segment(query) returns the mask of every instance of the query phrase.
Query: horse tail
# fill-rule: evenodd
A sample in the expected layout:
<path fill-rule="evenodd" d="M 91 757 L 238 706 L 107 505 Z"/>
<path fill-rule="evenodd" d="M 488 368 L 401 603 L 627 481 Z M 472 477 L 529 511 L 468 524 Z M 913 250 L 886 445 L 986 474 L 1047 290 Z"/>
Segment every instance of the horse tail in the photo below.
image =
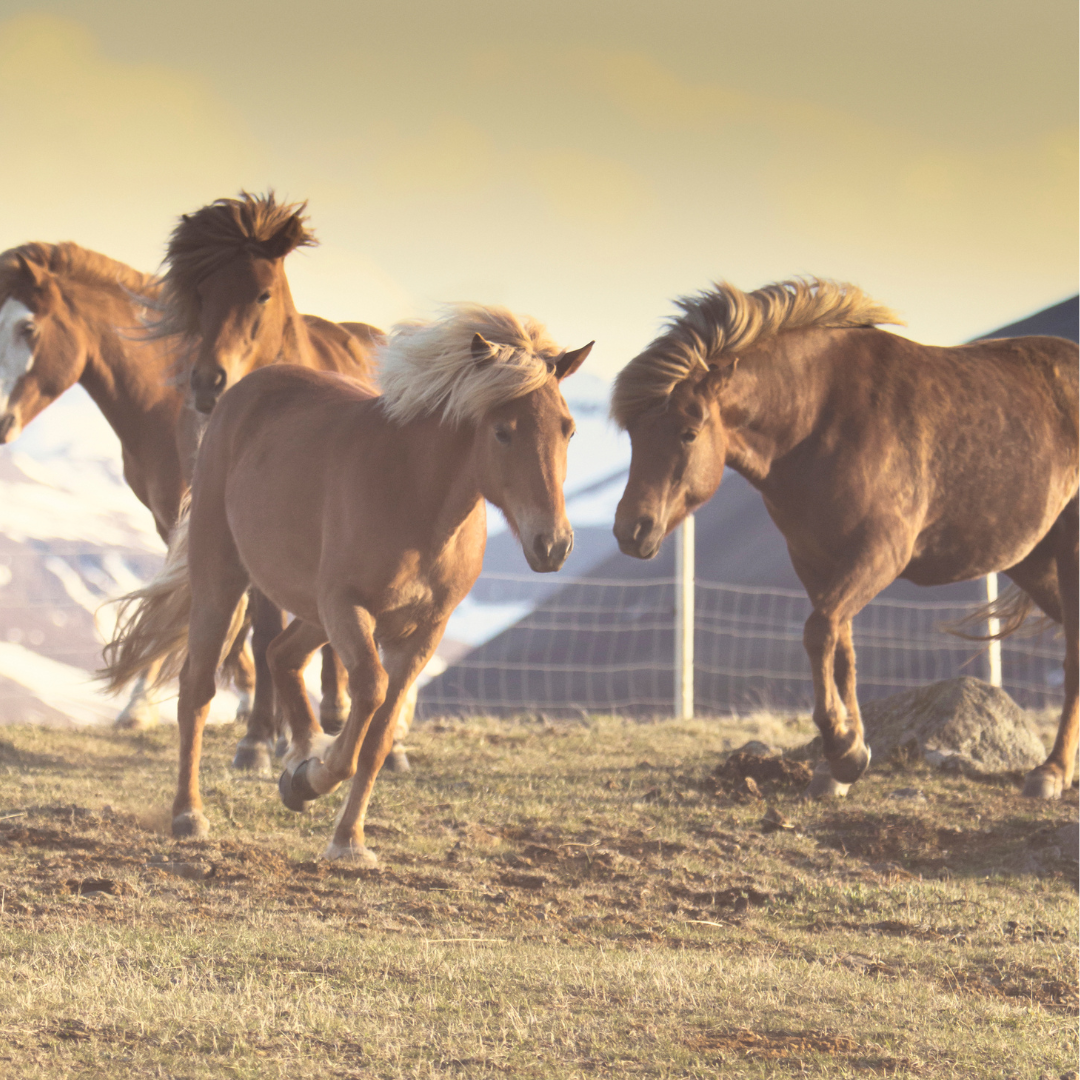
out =
<path fill-rule="evenodd" d="M 186 495 L 181 507 L 179 519 L 172 532 L 165 564 L 159 574 L 145 586 L 119 599 L 115 636 L 103 649 L 104 667 L 96 674 L 114 694 L 158 660 L 162 662 L 153 685 L 158 686 L 178 676 L 187 656 L 188 633 L 191 605 L 191 591 L 188 560 L 190 509 L 190 495 Z M 235 639 L 244 627 L 247 603 L 245 594 L 234 612 L 222 654 L 222 660 L 227 656 Z"/>
<path fill-rule="evenodd" d="M 997 598 L 978 607 L 960 619 L 944 624 L 943 629 L 950 634 L 972 641 L 987 641 L 1000 640 L 1016 632 L 1024 624 L 1034 607 L 1034 600 L 1015 584 L 1010 584 Z M 1040 632 L 1051 620 L 1045 616 L 1033 623 L 1030 629 L 1032 634 Z M 988 621 L 996 618 L 1000 628 L 994 633 L 986 632 Z"/>

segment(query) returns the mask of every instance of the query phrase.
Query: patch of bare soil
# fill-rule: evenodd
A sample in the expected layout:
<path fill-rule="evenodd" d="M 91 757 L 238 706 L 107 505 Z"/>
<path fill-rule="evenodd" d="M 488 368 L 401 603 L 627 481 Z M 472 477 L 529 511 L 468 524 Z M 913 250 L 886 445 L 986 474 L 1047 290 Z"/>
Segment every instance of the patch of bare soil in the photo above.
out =
<path fill-rule="evenodd" d="M 693 1050 L 708 1050 L 732 1053 L 744 1058 L 771 1061 L 782 1061 L 801 1067 L 805 1058 L 829 1057 L 846 1066 L 872 1070 L 877 1074 L 889 1075 L 902 1070 L 913 1075 L 919 1075 L 920 1070 L 916 1064 L 907 1059 L 898 1059 L 863 1047 L 854 1039 L 845 1035 L 815 1032 L 759 1032 L 745 1029 L 735 1031 L 702 1033 L 687 1041 Z"/>
<path fill-rule="evenodd" d="M 1056 977 L 1046 968 L 1034 968 L 1019 964 L 1010 964 L 1002 960 L 992 964 L 949 971 L 942 981 L 951 989 L 1002 999 L 1020 1000 L 1053 1011 L 1075 1016 L 1080 1004 L 1076 986 L 1068 984 Z"/>
<path fill-rule="evenodd" d="M 737 751 L 715 769 L 706 780 L 706 787 L 715 794 L 738 798 L 764 797 L 781 792 L 801 792 L 811 780 L 812 770 L 805 762 L 794 760 L 776 755 L 764 756 L 746 752 Z"/>

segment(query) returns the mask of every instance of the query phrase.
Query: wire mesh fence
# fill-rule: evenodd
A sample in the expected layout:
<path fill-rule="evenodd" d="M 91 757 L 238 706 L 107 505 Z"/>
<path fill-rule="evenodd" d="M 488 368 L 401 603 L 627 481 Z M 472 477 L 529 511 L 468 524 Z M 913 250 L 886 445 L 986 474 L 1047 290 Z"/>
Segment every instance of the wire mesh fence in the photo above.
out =
<path fill-rule="evenodd" d="M 544 598 L 530 593 L 535 577 L 511 574 L 484 574 L 477 589 L 488 604 L 528 611 L 520 620 L 468 654 L 420 690 L 421 715 L 462 712 L 511 712 L 537 708 L 555 714 L 586 710 L 634 714 L 671 714 L 674 688 L 674 579 L 631 581 L 572 579 Z M 813 701 L 809 665 L 802 643 L 803 626 L 812 608 L 804 592 L 696 582 L 694 698 L 699 715 L 762 708 L 806 708 Z M 878 598 L 853 621 L 860 698 L 868 699 L 962 674 L 987 677 L 986 645 L 948 635 L 943 626 L 969 613 L 971 606 L 930 601 L 910 603 Z M 1015 636 L 1002 643 L 1004 688 L 1023 706 L 1037 708 L 1061 704 L 1062 640 L 1052 631 L 1036 637 Z"/>

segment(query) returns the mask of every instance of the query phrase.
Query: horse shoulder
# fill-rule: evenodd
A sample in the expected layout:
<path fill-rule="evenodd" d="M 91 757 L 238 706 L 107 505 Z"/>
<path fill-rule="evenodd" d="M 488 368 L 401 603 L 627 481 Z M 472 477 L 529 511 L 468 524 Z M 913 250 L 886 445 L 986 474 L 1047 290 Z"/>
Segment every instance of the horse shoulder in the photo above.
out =
<path fill-rule="evenodd" d="M 317 316 L 305 315 L 304 317 L 312 343 L 324 369 L 345 373 L 366 383 L 375 389 L 375 356 L 377 348 L 385 341 L 385 334 L 377 328 L 363 323 L 335 323 Z"/>

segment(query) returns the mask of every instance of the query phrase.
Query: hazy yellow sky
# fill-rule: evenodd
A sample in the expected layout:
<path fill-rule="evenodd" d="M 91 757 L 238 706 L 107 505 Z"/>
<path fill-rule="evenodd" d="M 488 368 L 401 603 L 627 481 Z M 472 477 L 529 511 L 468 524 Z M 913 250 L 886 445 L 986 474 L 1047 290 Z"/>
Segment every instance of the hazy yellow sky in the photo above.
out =
<path fill-rule="evenodd" d="M 656 0 L 307 2 L 191 0 L 169 5 L 132 0 L 4 1 L 0 8 L 0 249 L 31 239 L 72 239 L 147 270 L 156 267 L 175 216 L 244 187 L 306 199 L 322 246 L 290 257 L 290 280 L 302 310 L 385 325 L 449 299 L 499 302 L 539 317 L 570 346 L 597 338 L 592 370 L 609 377 L 652 337 L 675 296 L 724 277 L 745 288 L 803 272 L 852 280 L 906 315 L 912 337 L 943 344 L 960 341 L 1061 299 L 1077 289 L 1077 14 L 1075 0 L 907 0 L 903 3 Z"/>

